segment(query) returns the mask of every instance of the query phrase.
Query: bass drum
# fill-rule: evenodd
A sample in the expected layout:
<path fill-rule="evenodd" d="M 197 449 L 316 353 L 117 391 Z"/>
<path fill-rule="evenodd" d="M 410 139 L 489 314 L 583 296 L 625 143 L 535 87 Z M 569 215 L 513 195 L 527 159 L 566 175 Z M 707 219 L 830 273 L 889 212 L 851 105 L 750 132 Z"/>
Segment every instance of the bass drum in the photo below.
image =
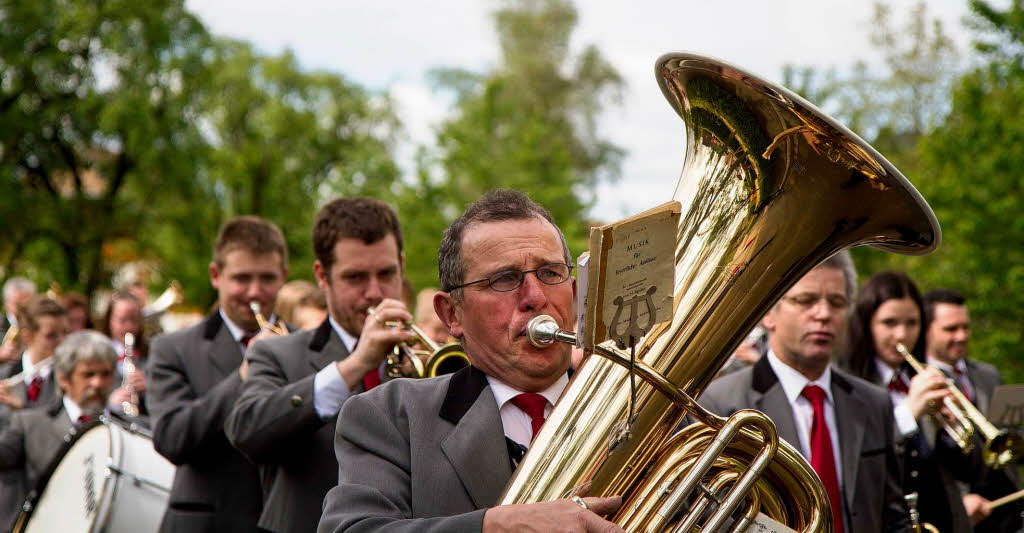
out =
<path fill-rule="evenodd" d="M 154 450 L 150 434 L 134 426 L 127 426 L 102 416 L 100 421 L 84 427 L 69 440 L 25 503 L 13 531 L 29 533 L 157 532 L 165 510 L 176 467 Z"/>

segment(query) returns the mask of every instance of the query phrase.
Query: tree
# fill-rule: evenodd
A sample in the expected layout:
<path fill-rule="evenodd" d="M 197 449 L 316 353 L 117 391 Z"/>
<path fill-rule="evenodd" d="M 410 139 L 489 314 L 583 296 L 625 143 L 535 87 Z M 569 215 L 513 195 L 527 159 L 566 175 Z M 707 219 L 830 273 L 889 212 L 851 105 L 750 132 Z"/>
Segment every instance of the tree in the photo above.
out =
<path fill-rule="evenodd" d="M 0 242 L 0 253 L 5 273 L 34 266 L 48 271 L 34 273 L 90 292 L 109 279 L 108 254 L 121 248 L 121 240 L 130 240 L 150 216 L 155 191 L 190 191 L 193 161 L 201 156 L 201 138 L 189 122 L 193 112 L 190 86 L 207 40 L 202 26 L 176 0 L 85 2 L 42 0 L 35 2 L 3 2 L 0 6 L 0 193 L 0 211 L 8 234 Z"/>
<path fill-rule="evenodd" d="M 574 56 L 569 49 L 569 38 L 578 18 L 575 9 L 565 0 L 528 0 L 500 10 L 494 16 L 501 49 L 501 63 L 492 73 L 478 74 L 460 70 L 438 70 L 432 75 L 437 86 L 455 94 L 455 113 L 439 128 L 436 150 L 420 152 L 417 179 L 406 187 L 396 199 L 411 243 L 430 243 L 408 254 L 409 276 L 416 286 L 436 284 L 437 250 L 443 228 L 469 203 L 493 187 L 510 187 L 527 191 L 532 198 L 549 209 L 564 231 L 574 252 L 585 251 L 589 226 L 583 215 L 594 200 L 594 187 L 599 180 L 616 178 L 623 151 L 597 134 L 597 120 L 604 106 L 615 101 L 624 82 L 593 45 Z"/>

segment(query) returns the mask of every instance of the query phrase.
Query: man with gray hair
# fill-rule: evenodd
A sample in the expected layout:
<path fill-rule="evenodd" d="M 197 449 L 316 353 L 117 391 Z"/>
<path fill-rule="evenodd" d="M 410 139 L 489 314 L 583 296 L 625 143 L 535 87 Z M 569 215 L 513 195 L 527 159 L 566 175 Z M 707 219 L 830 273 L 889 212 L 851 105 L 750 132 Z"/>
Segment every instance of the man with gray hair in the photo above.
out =
<path fill-rule="evenodd" d="M 753 365 L 712 382 L 700 398 L 700 404 L 715 413 L 726 417 L 741 409 L 752 408 L 767 414 L 776 424 L 779 434 L 805 456 L 820 478 L 830 501 L 834 523 L 833 531 L 851 533 L 891 531 L 909 531 L 908 516 L 898 478 L 899 468 L 894 447 L 894 422 L 892 405 L 887 391 L 838 369 L 831 362 L 842 340 L 855 289 L 856 273 L 848 252 L 841 252 L 819 265 L 794 284 L 761 321 L 769 335 L 769 352 Z"/>
<path fill-rule="evenodd" d="M 108 339 L 98 332 L 86 330 L 69 335 L 55 351 L 54 371 L 64 396 L 49 405 L 14 411 L 8 424 L 0 432 L 0 472 L 21 471 L 21 476 L 4 476 L 1 516 L 9 528 L 28 491 L 35 486 L 64 443 L 64 436 L 84 424 L 94 420 L 102 413 L 112 386 L 117 356 Z"/>
<path fill-rule="evenodd" d="M 22 277 L 12 277 L 3 284 L 3 301 L 4 315 L 0 317 L 0 363 L 16 359 L 19 354 L 17 344 L 7 337 L 8 332 L 12 326 L 17 326 L 17 318 L 18 308 L 36 293 L 36 286 L 29 280 Z"/>

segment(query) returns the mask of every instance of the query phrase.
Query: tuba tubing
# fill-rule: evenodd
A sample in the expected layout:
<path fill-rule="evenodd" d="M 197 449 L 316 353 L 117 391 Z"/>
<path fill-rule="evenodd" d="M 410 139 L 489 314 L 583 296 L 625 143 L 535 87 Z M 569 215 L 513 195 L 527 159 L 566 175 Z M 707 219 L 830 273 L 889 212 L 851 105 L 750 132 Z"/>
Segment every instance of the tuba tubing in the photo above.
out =
<path fill-rule="evenodd" d="M 927 254 L 938 246 L 941 234 L 932 210 L 904 176 L 863 140 L 795 94 L 721 60 L 689 53 L 674 53 L 659 57 L 654 69 L 662 92 L 686 126 L 686 157 L 673 196 L 683 207 L 675 236 L 675 277 L 674 306 L 671 321 L 657 325 L 636 345 L 636 361 L 691 398 L 698 398 L 746 333 L 797 280 L 826 258 L 850 247 L 869 244 L 888 251 L 914 255 Z M 653 469 L 652 465 L 689 411 L 646 380 L 638 385 L 634 419 L 628 424 L 629 370 L 606 358 L 589 355 L 582 363 L 497 502 L 501 505 L 554 500 L 583 492 L 591 496 L 623 495 L 626 502 Z M 829 511 L 819 483 L 799 454 L 792 458 L 782 445 L 759 484 L 772 483 L 787 500 L 760 504 L 796 530 L 829 529 L 816 523 L 815 511 L 799 510 L 803 506 L 822 505 L 819 514 Z M 736 446 L 719 463 L 749 463 L 753 456 Z M 625 503 L 613 520 L 621 525 L 632 504 Z M 665 494 L 638 495 L 636 501 L 665 499 Z M 705 438 L 702 431 L 692 430 L 685 435 L 691 440 Z M 641 525 L 627 528 L 633 531 L 652 531 Z M 751 432 L 743 430 L 740 441 L 747 441 Z"/>

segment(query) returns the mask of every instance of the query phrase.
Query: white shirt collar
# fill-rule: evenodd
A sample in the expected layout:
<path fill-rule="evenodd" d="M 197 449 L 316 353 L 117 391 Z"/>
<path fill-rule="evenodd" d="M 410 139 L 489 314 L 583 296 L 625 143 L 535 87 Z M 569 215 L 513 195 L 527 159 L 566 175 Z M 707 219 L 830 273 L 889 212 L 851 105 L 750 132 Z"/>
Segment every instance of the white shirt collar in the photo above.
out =
<path fill-rule="evenodd" d="M 809 380 L 795 369 L 784 363 L 769 349 L 767 354 L 769 364 L 779 380 L 788 400 L 792 404 L 799 398 L 803 390 L 807 385 L 812 384 L 819 386 L 824 390 L 828 401 L 834 405 L 831 388 L 831 364 L 828 365 L 820 377 L 815 380 Z"/>
<path fill-rule="evenodd" d="M 52 370 L 53 357 L 45 359 L 38 364 L 31 363 L 31 354 L 26 350 L 22 355 L 22 369 L 24 373 L 24 380 L 26 384 L 30 383 L 34 377 L 38 376 L 42 378 L 48 378 Z"/>
<path fill-rule="evenodd" d="M 333 317 L 329 315 L 328 319 L 331 326 L 339 336 L 344 344 L 348 352 L 352 353 L 358 340 L 358 337 L 351 334 L 340 325 Z"/>
<path fill-rule="evenodd" d="M 948 374 L 954 374 L 955 370 L 959 370 L 961 374 L 966 374 L 966 365 L 963 359 L 958 360 L 954 366 L 932 357 L 927 357 L 927 364 L 934 366 Z"/>
<path fill-rule="evenodd" d="M 72 423 L 77 426 L 79 417 L 82 415 L 82 409 L 72 400 L 67 395 L 63 395 L 62 400 L 64 408 Z"/>
<path fill-rule="evenodd" d="M 235 341 L 240 343 L 242 338 L 248 333 L 242 328 L 233 322 L 221 309 L 219 312 L 224 322 Z"/>
<path fill-rule="evenodd" d="M 883 386 L 887 386 L 897 372 L 897 370 L 891 367 L 879 358 L 875 357 L 874 362 L 875 366 L 879 375 Z M 901 378 L 902 380 L 902 372 L 900 372 Z"/>
<path fill-rule="evenodd" d="M 486 377 L 499 408 L 516 396 L 523 392 L 516 389 L 488 375 Z M 564 390 L 568 383 L 568 373 L 564 373 L 551 386 L 537 393 L 546 398 L 550 405 L 554 405 Z"/>

